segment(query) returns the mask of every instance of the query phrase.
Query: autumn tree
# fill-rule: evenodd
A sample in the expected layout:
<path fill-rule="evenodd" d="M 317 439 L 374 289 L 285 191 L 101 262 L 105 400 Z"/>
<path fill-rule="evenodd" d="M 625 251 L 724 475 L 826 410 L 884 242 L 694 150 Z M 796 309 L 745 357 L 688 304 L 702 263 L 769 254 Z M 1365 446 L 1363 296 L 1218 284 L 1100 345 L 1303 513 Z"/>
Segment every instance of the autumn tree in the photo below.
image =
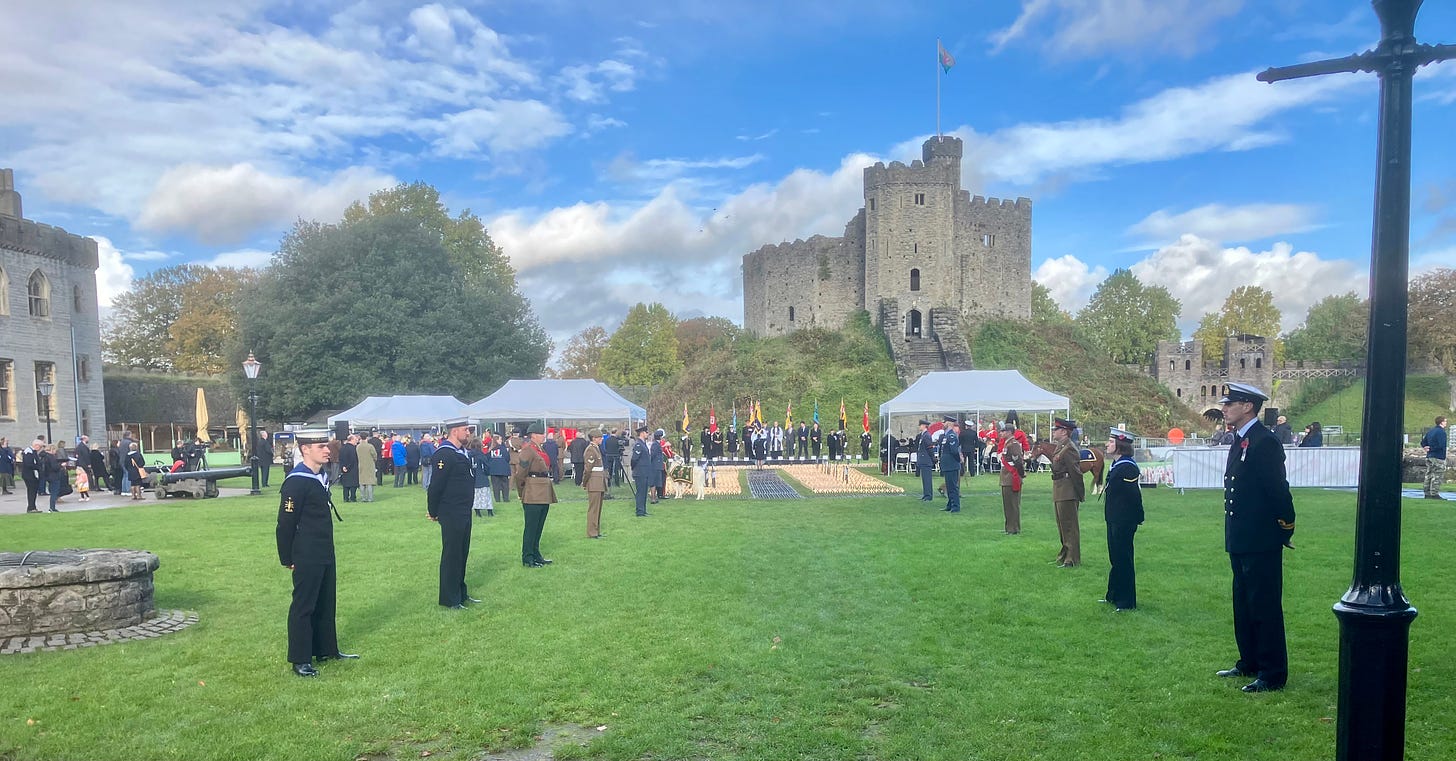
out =
<path fill-rule="evenodd" d="M 639 303 L 630 310 L 603 350 L 599 367 L 600 380 L 611 385 L 653 385 L 667 381 L 684 367 L 679 355 L 675 318 L 663 305 L 656 303 L 649 305 Z"/>
<path fill-rule="evenodd" d="M 247 269 L 213 268 L 196 264 L 183 264 L 157 270 L 135 281 L 131 289 L 116 299 L 112 318 L 103 329 L 103 353 L 108 362 L 135 368 L 213 374 L 226 371 L 232 363 L 228 355 L 228 344 L 236 330 L 239 301 L 257 281 L 257 273 Z"/>
<path fill-rule="evenodd" d="M 584 329 L 571 337 L 564 350 L 560 367 L 556 375 L 562 378 L 574 378 L 589 379 L 597 376 L 601 358 L 609 337 L 605 329 L 599 326 L 592 326 Z"/>
<path fill-rule="evenodd" d="M 1363 360 L 1366 352 L 1369 311 L 1369 303 L 1352 292 L 1338 295 L 1330 295 L 1313 304 L 1308 311 L 1305 322 L 1284 337 L 1287 357 L 1291 359 L 1314 360 Z"/>
<path fill-rule="evenodd" d="M 1223 361 L 1225 348 L 1224 343 L 1226 338 L 1242 334 L 1255 335 L 1271 339 L 1275 359 L 1283 358 L 1283 342 L 1278 339 L 1282 315 L 1273 302 L 1272 292 L 1258 286 L 1243 286 L 1233 290 L 1225 300 L 1219 312 L 1205 314 L 1194 334 L 1195 339 L 1203 341 L 1204 360 L 1215 363 Z"/>
<path fill-rule="evenodd" d="M 1145 286 L 1129 269 L 1118 269 L 1100 284 L 1089 302 L 1077 315 L 1076 322 L 1092 340 L 1104 349 L 1118 363 L 1146 363 L 1156 350 L 1158 342 L 1164 340 L 1177 341 L 1180 336 L 1177 326 L 1177 319 L 1181 311 L 1181 303 L 1162 286 Z"/>
<path fill-rule="evenodd" d="M 1439 363 L 1447 373 L 1456 372 L 1456 316 L 1456 270 L 1449 268 L 1439 268 L 1420 275 L 1412 280 L 1409 287 L 1408 323 L 1409 327 L 1409 347 L 1412 357 L 1423 357 Z"/>
<path fill-rule="evenodd" d="M 690 365 L 705 353 L 716 350 L 730 347 L 742 333 L 741 329 L 729 319 L 721 317 L 698 317 L 678 322 L 676 331 L 679 347 L 679 354 L 684 366 Z"/>

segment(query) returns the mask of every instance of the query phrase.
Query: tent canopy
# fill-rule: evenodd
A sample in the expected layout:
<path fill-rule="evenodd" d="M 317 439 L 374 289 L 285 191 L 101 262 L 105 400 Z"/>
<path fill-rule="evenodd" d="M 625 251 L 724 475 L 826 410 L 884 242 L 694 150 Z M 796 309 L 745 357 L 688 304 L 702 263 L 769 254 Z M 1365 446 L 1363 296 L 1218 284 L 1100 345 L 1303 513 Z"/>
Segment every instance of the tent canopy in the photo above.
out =
<path fill-rule="evenodd" d="M 353 407 L 328 418 L 330 428 L 338 421 L 346 421 L 355 429 L 370 428 L 425 429 L 434 428 L 447 419 L 464 414 L 465 404 L 452 396 L 428 396 L 397 395 L 386 397 L 369 397 Z"/>
<path fill-rule="evenodd" d="M 511 380 L 494 393 L 466 407 L 463 413 L 476 420 L 501 422 L 531 420 L 542 418 L 578 421 L 642 420 L 646 417 L 645 409 L 627 400 L 605 384 L 592 379 L 543 379 L 539 380 Z"/>
<path fill-rule="evenodd" d="M 922 377 L 897 396 L 879 407 L 881 417 L 908 415 L 931 412 L 957 412 L 986 410 L 1061 411 L 1069 409 L 1069 399 L 1036 386 L 1015 370 L 971 371 L 931 372 Z"/>

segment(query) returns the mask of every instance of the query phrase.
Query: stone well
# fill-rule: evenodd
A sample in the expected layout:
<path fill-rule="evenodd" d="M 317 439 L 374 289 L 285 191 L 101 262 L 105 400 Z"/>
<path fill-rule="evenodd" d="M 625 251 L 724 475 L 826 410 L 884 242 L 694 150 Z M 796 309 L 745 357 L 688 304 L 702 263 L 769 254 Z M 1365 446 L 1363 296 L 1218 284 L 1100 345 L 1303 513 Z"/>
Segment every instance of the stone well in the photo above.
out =
<path fill-rule="evenodd" d="M 86 549 L 22 553 L 0 553 L 0 638 L 117 629 L 141 624 L 154 610 L 153 572 L 159 567 L 159 557 L 149 552 L 121 549 Z"/>

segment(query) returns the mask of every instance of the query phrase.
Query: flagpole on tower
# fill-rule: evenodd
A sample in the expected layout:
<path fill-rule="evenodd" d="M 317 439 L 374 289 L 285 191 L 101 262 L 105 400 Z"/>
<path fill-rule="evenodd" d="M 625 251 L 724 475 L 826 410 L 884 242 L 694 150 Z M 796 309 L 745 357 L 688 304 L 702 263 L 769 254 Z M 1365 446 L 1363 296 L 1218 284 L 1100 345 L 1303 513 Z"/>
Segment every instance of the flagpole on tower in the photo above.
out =
<path fill-rule="evenodd" d="M 941 52 L 943 49 L 940 38 L 937 38 L 936 48 L 936 116 L 937 140 L 943 139 L 943 134 L 941 130 L 941 79 L 943 75 L 942 66 L 942 56 Z"/>

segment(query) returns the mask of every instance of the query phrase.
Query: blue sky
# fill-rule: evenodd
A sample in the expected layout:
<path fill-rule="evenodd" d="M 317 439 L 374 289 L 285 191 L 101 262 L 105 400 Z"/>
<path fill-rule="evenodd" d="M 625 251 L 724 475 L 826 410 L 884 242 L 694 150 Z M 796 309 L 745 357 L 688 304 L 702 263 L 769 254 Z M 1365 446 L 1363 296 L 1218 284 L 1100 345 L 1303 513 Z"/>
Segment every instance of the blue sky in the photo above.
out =
<path fill-rule="evenodd" d="M 1373 187 L 1377 82 L 1373 75 L 1344 75 L 1267 86 L 1253 79 L 1265 67 L 1363 51 L 1375 43 L 1379 28 L 1367 1 L 1299 0 L 1025 0 L 1021 2 L 577 2 L 500 0 L 480 3 L 139 0 L 118 5 L 68 0 L 14 0 L 0 6 L 0 28 L 11 30 L 0 89 L 0 166 L 14 167 L 28 216 L 103 239 L 102 299 L 154 268 L 184 262 L 258 266 L 297 217 L 334 221 L 347 203 L 398 181 L 424 180 L 440 188 L 453 210 L 468 207 L 481 215 L 520 273 L 523 288 L 557 343 L 590 324 L 612 327 L 636 301 L 661 301 L 681 316 L 722 315 L 741 322 L 740 256 L 762 245 L 841 230 L 862 203 L 861 168 L 876 160 L 909 160 L 935 128 L 936 38 L 958 61 L 941 80 L 944 130 L 966 140 L 964 185 L 976 194 L 1034 199 L 1032 272 L 1072 312 L 1113 268 L 1128 267 L 1182 299 L 1185 331 L 1239 284 L 1268 286 L 1292 329 L 1312 302 L 1330 293 L 1365 290 Z M 1456 109 L 1455 62 L 1423 69 L 1416 80 L 1412 269 L 1456 265 L 1456 187 L 1450 131 Z M 1456 42 L 1456 8 L 1428 2 L 1416 28 L 1424 42 Z"/>

